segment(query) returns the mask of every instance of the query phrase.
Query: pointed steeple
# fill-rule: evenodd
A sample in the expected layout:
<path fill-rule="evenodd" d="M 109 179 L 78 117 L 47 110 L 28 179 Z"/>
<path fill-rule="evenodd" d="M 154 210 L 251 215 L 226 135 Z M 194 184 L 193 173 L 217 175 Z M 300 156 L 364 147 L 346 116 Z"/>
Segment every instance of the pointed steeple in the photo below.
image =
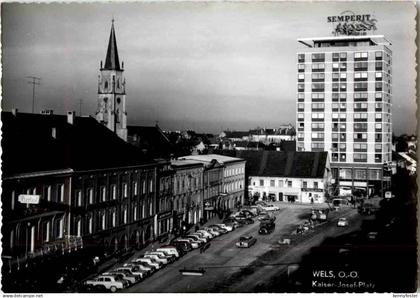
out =
<path fill-rule="evenodd" d="M 112 25 L 111 30 L 108 47 L 107 52 L 104 69 L 109 70 L 121 70 L 119 60 L 117 46 L 114 27 L 114 19 L 112 19 Z"/>

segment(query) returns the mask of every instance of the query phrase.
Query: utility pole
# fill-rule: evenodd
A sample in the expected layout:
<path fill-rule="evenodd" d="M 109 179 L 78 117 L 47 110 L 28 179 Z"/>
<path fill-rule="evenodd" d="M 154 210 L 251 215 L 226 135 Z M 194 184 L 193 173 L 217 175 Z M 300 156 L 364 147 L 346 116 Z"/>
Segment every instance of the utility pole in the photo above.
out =
<path fill-rule="evenodd" d="M 33 88 L 32 93 L 32 113 L 34 113 L 35 97 L 35 87 L 36 85 L 40 85 L 41 78 L 33 76 L 26 76 L 27 79 L 31 79 L 32 80 L 27 82 L 28 84 L 32 84 Z"/>

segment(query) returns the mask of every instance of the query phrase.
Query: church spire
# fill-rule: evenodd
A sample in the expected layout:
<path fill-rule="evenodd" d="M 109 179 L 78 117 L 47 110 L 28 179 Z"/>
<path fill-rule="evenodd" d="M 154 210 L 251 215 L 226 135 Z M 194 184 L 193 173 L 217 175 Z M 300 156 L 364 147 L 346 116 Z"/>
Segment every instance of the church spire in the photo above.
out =
<path fill-rule="evenodd" d="M 104 69 L 109 70 L 121 70 L 119 60 L 117 46 L 114 27 L 114 19 L 112 19 L 112 25 L 111 30 L 108 47 L 107 52 Z"/>

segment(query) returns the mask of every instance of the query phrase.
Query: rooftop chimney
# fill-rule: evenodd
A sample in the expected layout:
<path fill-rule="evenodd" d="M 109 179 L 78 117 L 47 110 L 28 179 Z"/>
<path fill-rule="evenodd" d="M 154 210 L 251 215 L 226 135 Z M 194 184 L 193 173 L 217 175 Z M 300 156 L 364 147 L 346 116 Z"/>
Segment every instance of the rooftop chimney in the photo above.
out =
<path fill-rule="evenodd" d="M 67 113 L 67 122 L 72 125 L 74 124 L 75 115 L 75 111 L 70 111 L 68 112 Z"/>
<path fill-rule="evenodd" d="M 17 108 L 13 108 L 12 111 L 12 113 L 15 117 L 17 115 L 18 111 L 18 109 Z"/>

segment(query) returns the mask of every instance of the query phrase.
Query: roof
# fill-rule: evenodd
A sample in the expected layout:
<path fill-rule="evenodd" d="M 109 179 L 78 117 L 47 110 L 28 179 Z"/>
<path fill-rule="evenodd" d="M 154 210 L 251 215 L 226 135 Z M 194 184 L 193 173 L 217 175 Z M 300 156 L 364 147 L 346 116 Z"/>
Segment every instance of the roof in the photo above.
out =
<path fill-rule="evenodd" d="M 166 136 L 158 126 L 127 126 L 128 136 L 128 142 L 133 145 L 139 148 L 146 154 L 150 155 L 154 157 L 169 157 L 171 153 L 172 146 L 169 140 Z"/>
<path fill-rule="evenodd" d="M 147 158 L 139 149 L 125 142 L 114 133 L 91 117 L 74 117 L 74 124 L 68 124 L 66 115 L 47 115 L 23 113 L 13 114 L 9 112 L 1 112 L 3 138 L 1 142 L 3 151 L 2 160 L 2 170 L 5 176 L 10 176 L 24 173 L 50 171 L 62 169 L 87 170 L 132 166 L 156 163 L 152 160 Z M 53 131 L 56 136 L 53 138 Z"/>
<path fill-rule="evenodd" d="M 223 164 L 233 162 L 237 162 L 244 161 L 244 160 L 240 158 L 227 156 L 223 155 L 213 154 L 208 154 L 206 155 L 192 155 L 180 157 L 179 159 L 183 159 L 194 160 L 206 163 L 209 163 L 213 161 L 211 160 L 215 160 L 221 164 Z"/>
<path fill-rule="evenodd" d="M 246 160 L 246 168 L 249 176 L 281 177 L 300 178 L 323 178 L 327 162 L 328 154 L 327 152 L 290 152 L 268 151 L 248 151 L 244 150 L 242 151 L 236 151 L 226 152 L 223 154 L 235 154 L 235 156 Z"/>
<path fill-rule="evenodd" d="M 105 65 L 104 69 L 109 70 L 121 70 L 120 66 L 119 61 L 117 46 L 115 33 L 114 26 L 114 20 L 112 20 L 112 23 L 110 35 L 107 52 L 105 61 Z"/>
<path fill-rule="evenodd" d="M 392 44 L 382 35 L 350 35 L 348 36 L 337 36 L 321 37 L 305 38 L 301 38 L 297 39 L 298 41 L 299 42 L 309 47 L 313 47 L 313 43 L 318 42 L 339 41 L 344 41 L 365 40 L 369 40 L 376 45 L 384 44 L 388 45 Z"/>
<path fill-rule="evenodd" d="M 236 138 L 240 139 L 244 137 L 249 136 L 249 132 L 245 131 L 224 131 L 226 139 L 227 138 Z"/>
<path fill-rule="evenodd" d="M 203 167 L 203 163 L 196 161 L 192 160 L 188 160 L 179 159 L 175 160 L 171 160 L 171 166 L 174 167 L 193 167 L 191 166 L 199 167 Z"/>

